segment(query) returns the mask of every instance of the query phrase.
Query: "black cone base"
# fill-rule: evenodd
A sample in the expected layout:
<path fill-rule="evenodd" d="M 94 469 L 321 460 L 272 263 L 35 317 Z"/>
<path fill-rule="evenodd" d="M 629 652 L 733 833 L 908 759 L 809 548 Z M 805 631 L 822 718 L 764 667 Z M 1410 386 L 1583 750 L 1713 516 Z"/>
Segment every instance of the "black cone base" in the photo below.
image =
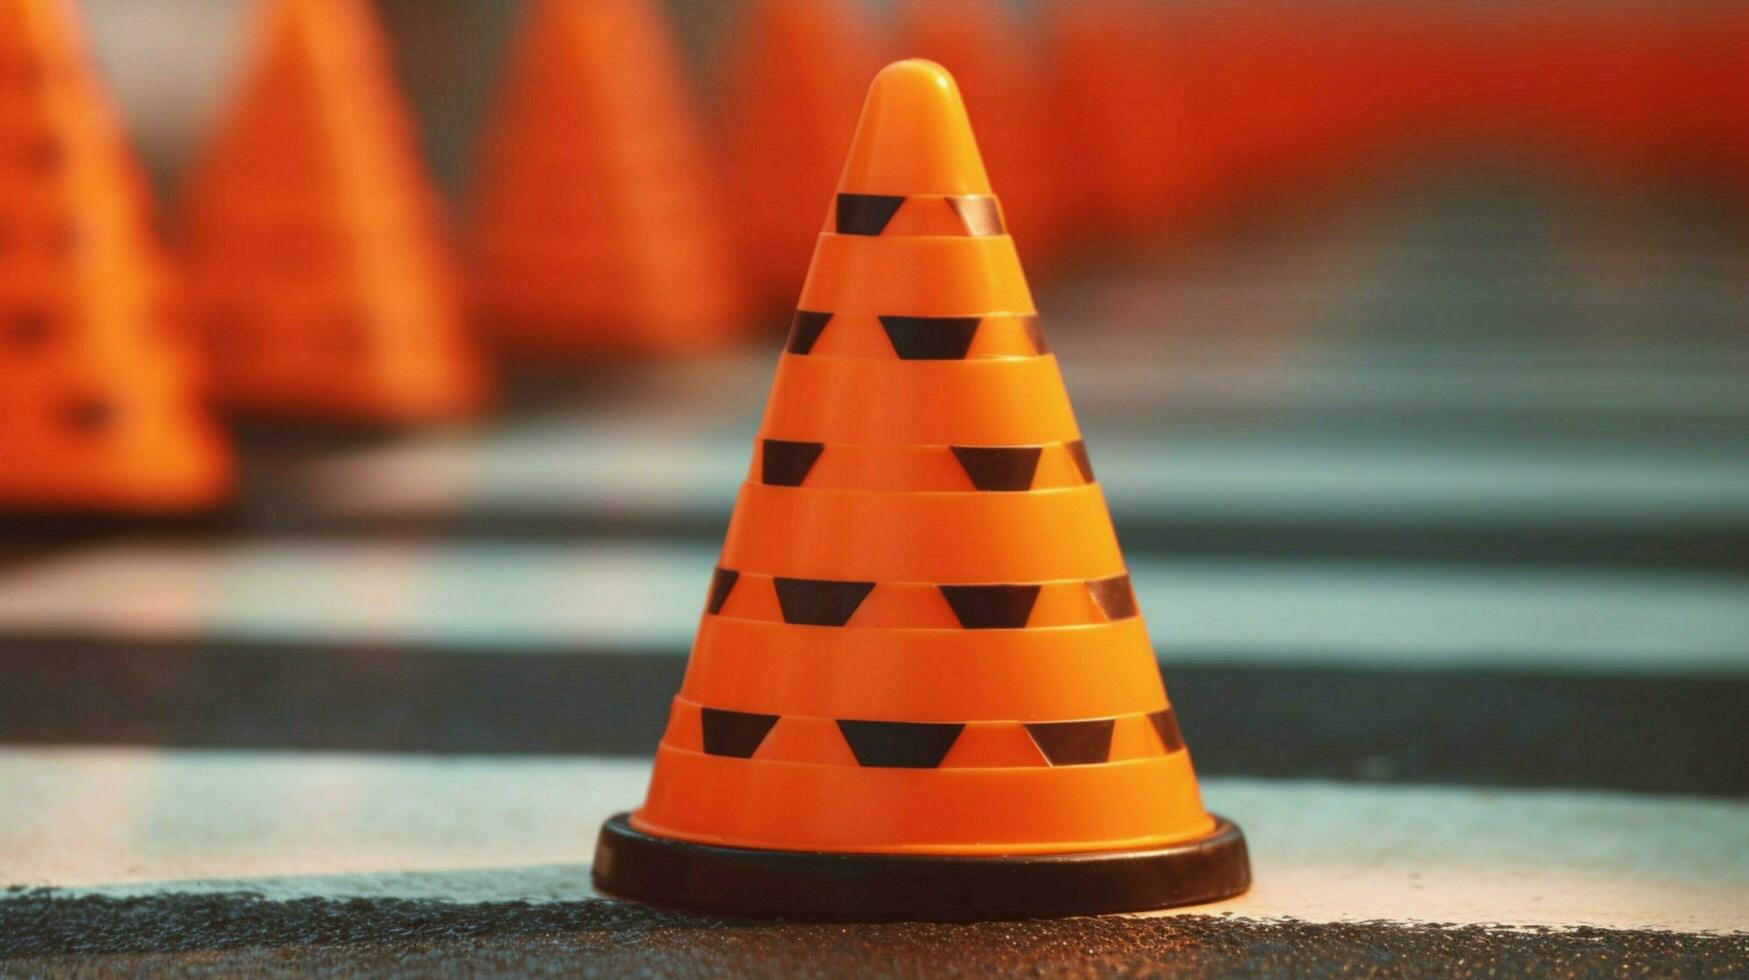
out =
<path fill-rule="evenodd" d="M 602 890 L 630 898 L 724 912 L 818 919 L 964 921 L 1011 919 L 1149 910 L 1214 901 L 1244 892 L 1252 882 L 1245 842 L 1237 826 L 1217 816 L 1215 829 L 1205 838 L 1150 850 L 994 857 L 864 854 L 761 850 L 713 846 L 648 835 L 633 828 L 625 813 L 606 821 L 597 843 L 593 879 Z"/>

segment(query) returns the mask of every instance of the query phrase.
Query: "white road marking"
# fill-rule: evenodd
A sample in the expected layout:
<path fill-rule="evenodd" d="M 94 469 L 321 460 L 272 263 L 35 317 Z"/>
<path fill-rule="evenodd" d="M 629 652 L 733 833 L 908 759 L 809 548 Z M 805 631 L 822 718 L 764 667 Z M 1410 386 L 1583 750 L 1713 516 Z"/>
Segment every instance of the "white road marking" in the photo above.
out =
<path fill-rule="evenodd" d="M 516 653 L 532 648 L 675 655 L 689 648 L 717 550 L 703 545 L 493 544 L 418 545 L 377 542 L 241 542 L 201 547 L 153 543 L 101 545 L 0 575 L 0 630 L 13 636 L 53 630 L 124 637 L 256 641 L 352 641 Z M 1741 576 L 1691 572 L 1521 567 L 1480 569 L 1367 563 L 1141 559 L 1130 566 L 1152 637 L 1168 662 L 1365 665 L 1417 669 L 1454 667 L 1749 675 L 1749 581 Z"/>
<path fill-rule="evenodd" d="M 1089 431 L 1093 460 L 1121 531 L 1127 514 L 1142 518 L 1342 521 L 1364 526 L 1411 521 L 1434 526 L 1576 526 L 1595 528 L 1749 526 L 1749 458 L 1731 447 L 1512 445 L 1499 440 L 1484 445 L 1404 439 L 1317 439 L 1305 433 L 1201 434 L 1177 431 L 1143 440 Z M 752 456 L 752 430 L 714 439 L 694 427 L 545 423 L 479 437 L 445 435 L 337 458 L 314 466 L 312 482 L 324 506 L 341 515 L 446 515 L 470 509 L 525 514 L 727 515 Z"/>
<path fill-rule="evenodd" d="M 146 749 L 2 749 L 0 753 L 0 885 L 44 886 L 105 895 L 248 890 L 274 898 L 382 896 L 441 898 L 458 902 L 585 899 L 593 895 L 586 872 L 597 827 L 605 817 L 640 801 L 648 769 L 643 761 L 520 757 L 492 758 L 158 751 Z M 1247 896 L 1192 911 L 1315 921 L 1397 921 L 1749 931 L 1749 803 L 1582 792 L 1510 791 L 1210 779 L 1203 786 L 1210 807 L 1239 821 L 1251 842 L 1257 885 Z M 116 806 L 92 806 L 117 785 Z"/>

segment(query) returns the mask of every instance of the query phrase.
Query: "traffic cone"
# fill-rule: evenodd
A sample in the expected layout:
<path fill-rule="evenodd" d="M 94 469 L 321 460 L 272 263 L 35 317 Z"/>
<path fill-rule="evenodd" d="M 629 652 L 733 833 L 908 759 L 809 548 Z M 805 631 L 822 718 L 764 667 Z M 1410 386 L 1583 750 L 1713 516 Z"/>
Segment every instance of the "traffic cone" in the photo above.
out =
<path fill-rule="evenodd" d="M 480 405 L 486 386 L 482 367 L 465 329 L 459 285 L 440 230 L 439 203 L 418 159 L 411 122 L 391 83 L 386 46 L 365 0 L 272 0 L 254 68 L 193 178 L 185 207 L 192 294 L 202 325 L 218 399 L 246 413 L 306 416 L 370 423 L 415 422 L 464 416 Z"/>
<path fill-rule="evenodd" d="M 1209 206 L 1202 194 L 1206 165 L 1200 142 L 1191 135 L 1194 125 L 1182 40 L 1172 32 L 1166 10 L 1146 0 L 1055 0 L 1044 7 L 1053 71 L 1055 137 L 1063 170 L 1073 178 L 1070 193 L 1083 238 L 1101 248 L 1181 233 L 1190 217 Z"/>
<path fill-rule="evenodd" d="M 606 823 L 596 850 L 595 881 L 608 892 L 679 904 L 801 916 L 972 919 L 1131 910 L 1215 900 L 1248 887 L 1248 862 L 1239 830 L 1205 811 L 1097 483 L 951 76 L 931 61 L 904 60 L 877 76 L 816 253 L 711 588 L 687 675 L 672 710 L 644 808 Z"/>
<path fill-rule="evenodd" d="M 909 0 L 900 9 L 900 34 L 906 54 L 943 64 L 962 84 L 969 115 L 980 132 L 980 145 L 998 179 L 1014 235 L 1034 272 L 1057 256 L 1058 232 L 1063 215 L 1062 175 L 1044 121 L 1048 89 L 1031 53 L 1032 40 L 1001 0 Z"/>
<path fill-rule="evenodd" d="M 1703 160 L 1715 163 L 1722 174 L 1729 177 L 1731 190 L 1749 197 L 1749 60 L 1740 56 L 1749 46 L 1749 10 L 1738 8 L 1715 10 L 1708 17 L 1702 34 L 1691 42 L 1698 64 L 1693 73 L 1691 105 L 1694 118 L 1689 139 Z"/>
<path fill-rule="evenodd" d="M 746 323 L 730 262 L 699 120 L 663 15 L 650 0 L 539 0 L 522 28 L 496 130 L 489 139 L 477 188 L 472 253 L 476 306 L 509 347 L 535 353 L 688 352 L 718 347 L 744 332 Z"/>
<path fill-rule="evenodd" d="M 758 301 L 767 306 L 786 304 L 795 294 L 817 228 L 812 214 L 796 203 L 828 197 L 856 123 L 855 106 L 865 80 L 880 66 L 881 50 L 857 0 L 754 0 L 729 63 L 722 137 L 725 169 L 743 274 Z"/>
<path fill-rule="evenodd" d="M 151 224 L 149 194 L 114 111 L 95 76 L 75 12 L 65 0 L 0 0 L 0 509 L 77 511 L 180 511 L 214 505 L 229 491 L 231 476 L 229 453 L 198 405 L 190 358 L 177 333 L 175 298 Z"/>

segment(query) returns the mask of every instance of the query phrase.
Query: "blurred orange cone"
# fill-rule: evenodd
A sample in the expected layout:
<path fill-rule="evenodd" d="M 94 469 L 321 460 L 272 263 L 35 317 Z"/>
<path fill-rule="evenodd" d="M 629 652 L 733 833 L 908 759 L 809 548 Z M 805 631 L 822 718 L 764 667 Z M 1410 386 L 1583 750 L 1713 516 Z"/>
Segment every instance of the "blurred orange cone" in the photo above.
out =
<path fill-rule="evenodd" d="M 478 407 L 487 389 L 482 367 L 465 329 L 458 285 L 441 234 L 438 202 L 420 163 L 408 113 L 392 87 L 386 46 L 365 0 L 272 0 L 254 67 L 190 185 L 185 211 L 193 291 L 205 335 L 217 395 L 224 404 L 249 413 L 324 417 L 363 422 L 411 422 L 464 416 Z"/>
<path fill-rule="evenodd" d="M 95 78 L 73 9 L 65 0 L 0 0 L 0 509 L 177 511 L 212 505 L 228 491 L 231 479 L 229 453 L 198 406 L 189 358 L 171 327 L 176 312 L 158 243 L 152 238 L 148 190 L 125 142 L 118 119 Z"/>
<path fill-rule="evenodd" d="M 1491 75 L 1484 105 L 1503 106 L 1523 142 L 1567 163 L 1571 172 L 1612 186 L 1643 181 L 1658 168 L 1661 146 L 1667 164 L 1673 157 L 1670 138 L 1680 126 L 1681 108 L 1670 101 L 1681 93 L 1673 43 L 1676 36 L 1671 11 L 1601 8 L 1578 13 L 1560 9 L 1505 15 L 1488 50 Z"/>
<path fill-rule="evenodd" d="M 679 352 L 717 347 L 745 331 L 746 321 L 726 249 L 723 197 L 713 185 L 696 109 L 668 28 L 654 0 L 538 0 L 523 26 L 497 121 L 482 160 L 473 226 L 473 279 L 477 307 L 509 347 L 538 353 Z"/>
<path fill-rule="evenodd" d="M 802 203 L 828 197 L 856 123 L 856 102 L 865 82 L 880 65 L 882 47 L 858 0 L 753 0 L 729 67 L 723 135 L 729 203 L 745 275 L 763 306 L 779 306 L 793 301 L 818 227 L 815 215 Z"/>
<path fill-rule="evenodd" d="M 1700 67 L 1692 71 L 1690 103 L 1693 120 L 1689 126 L 1697 155 L 1721 167 L 1737 191 L 1749 197 L 1749 59 L 1742 54 L 1749 49 L 1749 10 L 1740 7 L 1717 10 L 1708 17 L 1704 36 L 1692 40 L 1690 47 Z"/>
<path fill-rule="evenodd" d="M 901 7 L 900 36 L 906 54 L 936 61 L 952 72 L 959 82 L 991 170 L 999 176 L 1001 193 L 1015 237 L 1035 275 L 1055 257 L 1065 195 L 1048 123 L 1048 80 L 1040 70 L 1029 39 L 1002 0 L 910 0 Z"/>
<path fill-rule="evenodd" d="M 1045 9 L 1055 91 L 1053 132 L 1063 168 L 1073 177 L 1070 194 L 1083 238 L 1107 246 L 1178 230 L 1181 218 L 1205 205 L 1196 184 L 1206 159 L 1204 147 L 1192 131 L 1181 45 L 1171 32 L 1162 8 L 1145 0 L 1054 0 Z"/>
<path fill-rule="evenodd" d="M 1132 593 L 1124 562 L 1065 391 L 952 78 L 936 63 L 908 59 L 877 75 L 811 266 L 789 344 L 778 368 L 749 479 L 742 486 L 682 689 L 674 701 L 644 807 L 608 821 L 599 840 L 594 876 L 606 891 L 673 903 L 802 916 L 975 919 L 1134 910 L 1214 900 L 1244 891 L 1251 875 L 1239 829 L 1207 812 Z"/>

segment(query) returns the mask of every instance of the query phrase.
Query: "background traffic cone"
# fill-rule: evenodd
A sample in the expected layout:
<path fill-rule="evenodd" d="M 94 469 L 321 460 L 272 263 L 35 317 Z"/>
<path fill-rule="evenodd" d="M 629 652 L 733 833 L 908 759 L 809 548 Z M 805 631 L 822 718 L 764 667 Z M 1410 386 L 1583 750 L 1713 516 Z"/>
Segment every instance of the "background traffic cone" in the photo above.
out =
<path fill-rule="evenodd" d="M 0 508 L 70 510 L 178 510 L 211 505 L 230 488 L 229 454 L 199 408 L 189 359 L 176 332 L 174 299 L 151 224 L 148 188 L 125 142 L 118 119 L 96 80 L 73 9 L 63 0 L 0 0 Z"/>
<path fill-rule="evenodd" d="M 608 891 L 668 902 L 791 915 L 965 919 L 1118 911 L 1206 901 L 1241 892 L 1250 880 L 1243 840 L 1235 826 L 1206 812 L 1154 659 L 1102 496 L 951 77 L 933 62 L 910 60 L 887 67 L 874 81 L 767 405 L 749 481 L 743 484 L 682 689 L 674 703 L 644 808 L 608 821 L 597 848 L 595 879 Z"/>
<path fill-rule="evenodd" d="M 482 161 L 473 226 L 474 293 L 479 311 L 509 347 L 536 352 L 680 352 L 718 347 L 746 329 L 726 246 L 720 195 L 714 192 L 699 120 L 668 25 L 652 0 L 538 0 L 522 28 L 495 128 Z"/>
<path fill-rule="evenodd" d="M 1105 249 L 1180 231 L 1186 218 L 1208 205 L 1198 194 L 1205 163 L 1204 148 L 1193 138 L 1182 42 L 1172 33 L 1164 7 L 1145 0 L 1053 0 L 1043 8 L 1052 69 L 1054 122 L 1061 128 L 1053 132 L 1062 167 L 1073 179 L 1068 189 L 1086 241 Z"/>
<path fill-rule="evenodd" d="M 796 203 L 827 198 L 856 124 L 855 105 L 866 79 L 880 66 L 882 53 L 875 28 L 866 19 L 857 0 L 753 0 L 730 60 L 726 81 L 727 103 L 722 114 L 725 175 L 744 277 L 762 306 L 779 307 L 793 300 L 817 227 L 815 216 Z"/>
<path fill-rule="evenodd" d="M 462 416 L 478 406 L 486 389 L 481 365 L 465 331 L 459 287 L 441 235 L 437 199 L 420 164 L 408 114 L 392 86 L 384 41 L 364 0 L 272 0 L 261 49 L 239 98 L 195 174 L 186 203 L 186 227 L 193 293 L 204 332 L 217 396 L 224 404 L 252 413 L 327 417 L 362 422 L 408 422 Z"/>

